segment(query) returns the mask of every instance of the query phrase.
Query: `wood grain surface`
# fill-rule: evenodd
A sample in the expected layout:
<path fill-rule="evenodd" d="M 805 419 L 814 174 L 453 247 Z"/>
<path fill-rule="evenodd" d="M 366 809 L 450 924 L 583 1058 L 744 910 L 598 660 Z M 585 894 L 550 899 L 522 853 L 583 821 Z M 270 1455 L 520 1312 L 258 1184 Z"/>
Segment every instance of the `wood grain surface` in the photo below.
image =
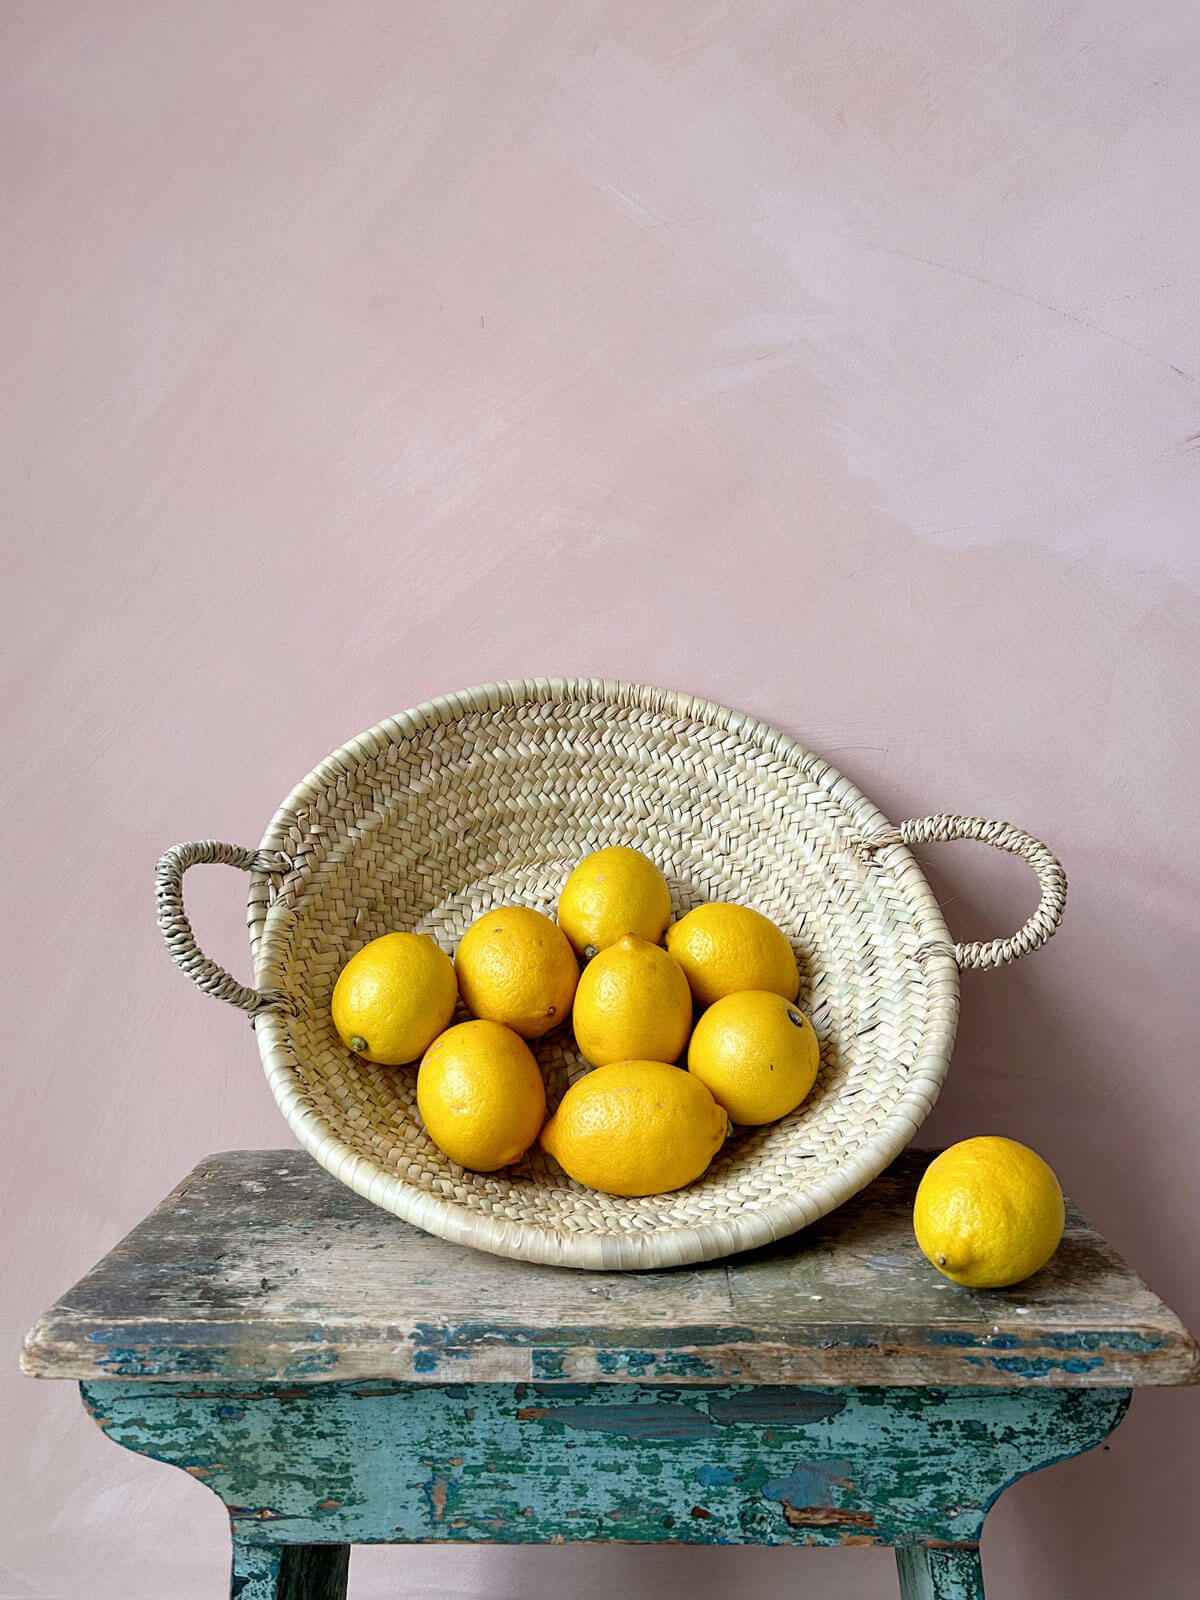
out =
<path fill-rule="evenodd" d="M 967 1290 L 942 1277 L 919 1252 L 911 1228 L 912 1195 L 932 1152 L 908 1151 L 865 1191 L 822 1222 L 769 1248 L 694 1269 L 599 1275 L 535 1266 L 464 1249 L 421 1232 L 361 1199 L 300 1152 L 248 1151 L 212 1155 L 30 1331 L 23 1358 L 26 1372 L 42 1377 L 254 1380 L 297 1384 L 357 1378 L 411 1381 L 825 1384 L 1116 1387 L 1191 1382 L 1197 1370 L 1196 1343 L 1173 1315 L 1071 1205 L 1064 1241 L 1050 1264 L 1026 1283 L 1004 1291 Z"/>

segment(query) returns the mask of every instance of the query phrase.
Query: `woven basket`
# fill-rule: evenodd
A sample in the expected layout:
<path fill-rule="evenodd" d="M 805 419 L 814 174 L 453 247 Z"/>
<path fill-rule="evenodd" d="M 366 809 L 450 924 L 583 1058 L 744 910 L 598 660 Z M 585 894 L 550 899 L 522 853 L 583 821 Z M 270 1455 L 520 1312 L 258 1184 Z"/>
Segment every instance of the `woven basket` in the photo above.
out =
<path fill-rule="evenodd" d="M 948 1067 L 958 1014 L 959 969 L 1005 963 L 1046 941 L 1062 916 L 1066 878 L 1046 846 L 1008 824 L 940 815 L 894 826 L 827 762 L 746 716 L 683 694 L 597 680 L 538 680 L 485 686 L 431 702 L 381 724 L 332 754 L 283 801 L 257 851 L 210 842 L 177 845 L 158 863 L 159 920 L 173 957 L 201 987 L 251 1014 L 269 1084 L 294 1135 L 329 1172 L 371 1201 L 431 1232 L 472 1247 L 532 1261 L 593 1269 L 659 1268 L 723 1256 L 777 1239 L 814 1221 L 860 1190 L 898 1154 L 930 1111 Z M 366 941 L 397 928 L 428 932 L 450 953 L 469 924 L 488 908 L 519 902 L 552 914 L 565 876 L 585 853 L 613 843 L 638 847 L 666 873 L 677 915 L 708 899 L 747 903 L 774 919 L 792 939 L 803 979 L 799 999 L 821 1038 L 821 1070 L 812 1094 L 797 1111 L 772 1126 L 738 1132 L 696 1185 L 665 1195 L 625 1200 L 581 1188 L 536 1148 L 520 1165 L 486 1176 L 465 1171 L 439 1153 L 415 1112 L 415 1069 L 373 1066 L 343 1048 L 330 1021 L 330 996 L 340 967 Z M 1041 881 L 1040 906 L 1014 938 L 988 944 L 954 945 L 909 845 L 967 836 L 1024 856 Z M 249 919 L 256 988 L 246 988 L 199 953 L 182 905 L 182 874 L 196 862 L 226 862 L 250 872 Z M 567 1027 L 533 1044 L 546 1074 L 550 1107 L 585 1068 Z"/>

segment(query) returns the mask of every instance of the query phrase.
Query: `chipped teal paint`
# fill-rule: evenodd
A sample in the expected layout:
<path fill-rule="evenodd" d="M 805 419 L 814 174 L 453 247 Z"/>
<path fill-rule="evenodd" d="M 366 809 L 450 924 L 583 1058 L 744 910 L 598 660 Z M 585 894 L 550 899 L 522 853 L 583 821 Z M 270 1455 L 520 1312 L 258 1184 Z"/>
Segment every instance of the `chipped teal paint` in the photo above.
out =
<path fill-rule="evenodd" d="M 332 1545 L 313 1547 L 266 1544 L 234 1538 L 230 1590 L 231 1600 L 346 1600 L 350 1547 Z"/>
<path fill-rule="evenodd" d="M 940 1330 L 935 1328 L 927 1331 L 925 1336 L 928 1342 L 935 1345 L 970 1348 L 1019 1348 L 1021 1341 L 1015 1335 L 991 1335 L 982 1338 L 970 1332 L 957 1330 Z"/>
<path fill-rule="evenodd" d="M 897 1550 L 897 1562 L 902 1600 L 985 1600 L 979 1555 L 977 1549 L 953 1550 L 926 1550 L 910 1547 Z"/>
<path fill-rule="evenodd" d="M 737 1326 L 688 1330 L 694 1347 L 683 1350 L 659 1347 L 655 1330 L 621 1329 L 621 1343 L 604 1344 L 604 1330 L 560 1327 L 553 1334 L 556 1344 L 548 1344 L 546 1328 L 496 1328 L 481 1321 L 444 1328 L 419 1323 L 412 1333 L 413 1371 L 422 1378 L 454 1379 L 455 1369 L 483 1348 L 500 1345 L 527 1350 L 533 1379 L 551 1381 L 565 1377 L 565 1350 L 588 1347 L 597 1377 L 687 1383 L 729 1382 L 730 1352 L 742 1343 L 752 1348 L 762 1340 L 759 1331 Z M 218 1364 L 222 1381 L 255 1381 L 263 1376 L 263 1355 L 252 1347 L 225 1349 L 225 1324 L 173 1323 L 127 1327 L 117 1324 L 87 1334 L 88 1342 L 103 1347 L 96 1364 L 111 1378 L 182 1378 L 210 1376 Z M 1125 1330 L 1051 1334 L 1039 1329 L 1027 1340 L 1014 1333 L 981 1334 L 961 1329 L 924 1327 L 919 1337 L 928 1344 L 962 1352 L 964 1363 L 978 1367 L 989 1352 L 1012 1352 L 1013 1366 L 990 1363 L 999 1372 L 1032 1378 L 1059 1372 L 1102 1375 L 1109 1356 L 1149 1354 L 1166 1346 L 1164 1338 Z M 306 1327 L 282 1325 L 269 1355 L 274 1382 L 280 1369 L 287 1380 L 334 1379 L 343 1356 L 337 1344 L 304 1350 L 304 1344 L 322 1345 L 323 1335 Z M 904 1346 L 912 1342 L 912 1331 L 830 1325 L 815 1346 L 821 1349 L 872 1350 L 882 1341 Z M 280 1364 L 279 1344 L 298 1347 Z M 710 1359 L 704 1351 L 709 1344 L 720 1348 L 719 1359 Z M 629 1345 L 631 1331 L 645 1343 Z"/>
<path fill-rule="evenodd" d="M 617 1403 L 607 1403 L 603 1405 L 549 1405 L 539 1408 L 523 1408 L 523 1420 L 543 1420 L 547 1418 L 566 1428 L 640 1439 L 693 1439 L 714 1436 L 719 1430 L 712 1417 L 694 1408 L 668 1404 L 646 1404 L 634 1407 Z"/>
<path fill-rule="evenodd" d="M 765 1426 L 776 1426 L 782 1423 L 803 1424 L 835 1416 L 846 1407 L 846 1393 L 857 1391 L 815 1390 L 764 1387 L 737 1390 L 725 1395 L 714 1393 L 708 1403 L 708 1408 L 714 1418 L 723 1425 L 738 1423 L 760 1423 Z"/>
<path fill-rule="evenodd" d="M 230 1591 L 231 1600 L 276 1600 L 284 1552 L 279 1546 L 264 1546 L 234 1541 Z"/>
<path fill-rule="evenodd" d="M 596 1365 L 600 1373 L 606 1376 L 631 1376 L 641 1379 L 648 1377 L 705 1381 L 721 1374 L 711 1362 L 690 1351 L 665 1351 L 638 1349 L 600 1349 L 596 1351 Z M 549 1365 L 548 1358 L 554 1359 L 554 1352 L 534 1351 L 534 1375 L 543 1376 L 542 1368 Z M 558 1367 L 561 1372 L 561 1357 L 557 1357 Z"/>
<path fill-rule="evenodd" d="M 171 1323 L 156 1329 L 152 1324 L 139 1324 L 135 1327 L 114 1326 L 88 1333 L 88 1342 L 103 1347 L 103 1354 L 97 1356 L 97 1363 L 112 1378 L 163 1378 L 205 1374 L 212 1364 L 207 1348 L 181 1349 L 170 1341 L 174 1333 L 184 1346 L 189 1336 L 213 1338 L 213 1331 L 208 1325 Z M 288 1374 L 297 1379 L 314 1378 L 332 1371 L 340 1357 L 336 1349 L 312 1350 L 292 1358 L 288 1364 Z M 305 1331 L 304 1342 L 318 1342 L 322 1336 Z M 156 1330 L 163 1342 L 157 1343 L 154 1337 Z M 218 1338 L 226 1331 L 218 1325 Z"/>
<path fill-rule="evenodd" d="M 83 1384 L 84 1399 L 100 1426 L 123 1446 L 184 1467 L 229 1505 L 235 1534 L 258 1545 L 436 1541 L 554 1542 L 604 1540 L 784 1544 L 857 1542 L 970 1546 L 977 1542 L 988 1505 L 1016 1477 L 1097 1445 L 1122 1417 L 1129 1393 L 1112 1389 L 720 1388 L 598 1385 L 338 1383 L 274 1386 L 102 1382 Z"/>
<path fill-rule="evenodd" d="M 1164 1348 L 1166 1341 L 1162 1336 L 1148 1336 L 1126 1331 L 1082 1331 L 1069 1334 L 1041 1334 L 1040 1344 L 1057 1349 L 1082 1349 L 1086 1350 L 1105 1349 L 1128 1352 L 1144 1353 Z"/>
<path fill-rule="evenodd" d="M 997 1371 L 1024 1378 L 1044 1377 L 1055 1371 L 1063 1371 L 1073 1374 L 1082 1374 L 1103 1366 L 1103 1357 L 1057 1359 L 1044 1357 L 1032 1358 L 1018 1356 L 1008 1357 L 989 1357 L 967 1356 L 963 1358 L 970 1364 L 982 1367 L 986 1364 Z"/>
<path fill-rule="evenodd" d="M 1074 1331 L 1069 1334 L 1038 1333 L 1036 1340 L 1038 1346 L 1062 1351 L 1085 1352 L 1109 1351 L 1146 1353 L 1164 1347 L 1162 1337 L 1142 1335 L 1126 1331 Z M 995 1334 L 980 1336 L 967 1331 L 930 1328 L 923 1333 L 928 1344 L 954 1348 L 984 1350 L 1021 1350 L 1025 1341 L 1013 1334 Z M 1047 1358 L 1029 1358 L 1025 1365 L 1007 1367 L 998 1365 L 998 1370 L 1042 1375 L 1056 1369 L 1080 1373 L 1104 1367 L 1103 1355 L 1094 1355 L 1088 1360 L 1081 1354 L 1060 1362 Z M 966 1356 L 966 1361 L 981 1365 L 977 1358 Z"/>
<path fill-rule="evenodd" d="M 836 1483 L 848 1484 L 853 1481 L 854 1463 L 844 1458 L 831 1457 L 820 1462 L 810 1462 L 795 1465 L 788 1477 L 764 1483 L 761 1491 L 765 1498 L 791 1507 L 824 1505 L 830 1502 L 832 1486 Z"/>

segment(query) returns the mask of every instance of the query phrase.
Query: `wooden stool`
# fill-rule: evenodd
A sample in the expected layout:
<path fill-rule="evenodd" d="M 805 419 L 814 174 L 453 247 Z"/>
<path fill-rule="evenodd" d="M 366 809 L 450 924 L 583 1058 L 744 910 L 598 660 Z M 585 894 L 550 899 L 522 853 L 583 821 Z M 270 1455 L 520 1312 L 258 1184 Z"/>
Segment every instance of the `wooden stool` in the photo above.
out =
<path fill-rule="evenodd" d="M 1196 1382 L 1198 1349 L 1186 1330 L 1070 1205 L 1065 1240 L 1051 1265 L 1028 1283 L 1003 1292 L 966 1291 L 941 1277 L 917 1251 L 910 1224 L 913 1192 L 931 1152 L 908 1152 L 857 1199 L 802 1233 L 749 1256 L 656 1274 L 596 1274 L 532 1266 L 465 1250 L 424 1234 L 360 1199 L 300 1152 L 270 1150 L 212 1156 L 51 1310 L 28 1335 L 22 1364 L 32 1376 L 76 1379 L 94 1420 L 119 1444 L 183 1468 L 227 1503 L 233 1535 L 232 1595 L 244 1600 L 333 1600 L 344 1595 L 352 1543 L 625 1541 L 753 1544 L 894 1545 L 903 1597 L 944 1600 L 983 1596 L 978 1547 L 985 1511 L 1016 1478 L 1096 1446 L 1121 1420 L 1133 1387 Z"/>

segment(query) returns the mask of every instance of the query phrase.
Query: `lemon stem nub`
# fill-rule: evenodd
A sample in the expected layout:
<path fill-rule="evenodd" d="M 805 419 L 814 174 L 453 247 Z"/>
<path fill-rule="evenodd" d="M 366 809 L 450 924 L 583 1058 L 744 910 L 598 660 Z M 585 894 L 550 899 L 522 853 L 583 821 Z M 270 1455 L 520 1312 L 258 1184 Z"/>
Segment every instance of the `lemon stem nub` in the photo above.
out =
<path fill-rule="evenodd" d="M 944 1267 L 947 1265 L 947 1256 L 943 1253 L 938 1253 L 936 1260 L 938 1267 Z"/>
<path fill-rule="evenodd" d="M 355 1053 L 364 1054 L 368 1049 L 368 1043 L 362 1036 L 354 1035 L 350 1041 L 351 1048 Z"/>

